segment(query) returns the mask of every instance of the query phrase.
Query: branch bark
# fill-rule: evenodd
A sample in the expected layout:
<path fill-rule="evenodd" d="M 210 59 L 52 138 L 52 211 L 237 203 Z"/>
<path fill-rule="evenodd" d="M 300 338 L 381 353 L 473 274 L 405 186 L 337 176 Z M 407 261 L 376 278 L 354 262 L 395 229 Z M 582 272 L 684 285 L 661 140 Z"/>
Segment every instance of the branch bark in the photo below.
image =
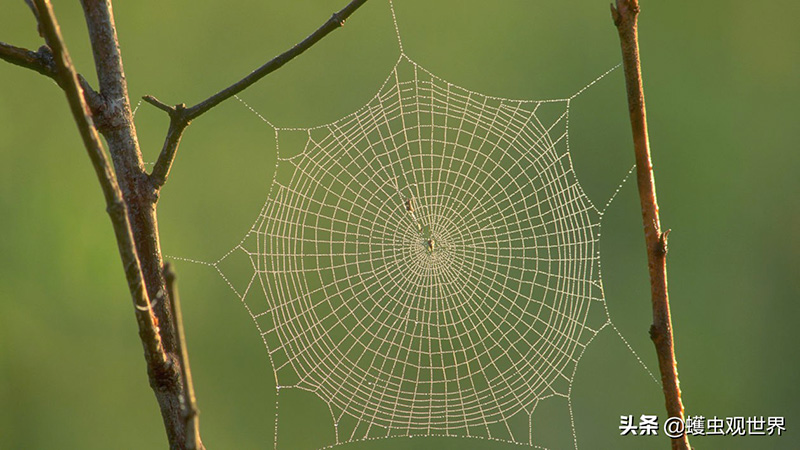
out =
<path fill-rule="evenodd" d="M 0 42 L 0 58 L 8 62 L 37 72 L 57 81 L 59 80 L 55 68 L 52 53 L 48 47 L 43 46 L 36 52 L 2 42 Z"/>
<path fill-rule="evenodd" d="M 98 133 L 91 118 L 91 113 L 82 93 L 80 84 L 62 37 L 50 3 L 46 0 L 35 0 L 39 13 L 41 31 L 54 55 L 55 74 L 64 90 L 75 121 L 101 186 L 115 233 L 128 284 L 134 303 L 136 318 L 148 365 L 165 371 L 170 361 L 164 350 L 152 307 L 143 276 L 128 217 L 126 205 L 115 175 L 103 151 Z"/>
<path fill-rule="evenodd" d="M 640 10 L 638 0 L 616 0 L 616 6 L 611 6 L 612 17 L 620 38 L 634 146 L 638 188 L 641 206 L 651 286 L 651 298 L 653 313 L 653 322 L 650 328 L 650 336 L 656 348 L 668 416 L 684 418 L 684 408 L 682 403 L 674 347 L 667 283 L 666 263 L 668 230 L 663 233 L 661 229 L 647 127 L 646 113 L 638 43 L 638 15 Z M 680 438 L 672 438 L 672 449 L 690 450 L 688 438 L 685 434 Z"/>
<path fill-rule="evenodd" d="M 182 400 L 182 405 L 184 425 L 186 431 L 185 448 L 188 450 L 194 450 L 202 447 L 199 432 L 199 411 L 197 407 L 192 378 L 183 324 L 182 312 L 177 287 L 176 275 L 172 270 L 171 265 L 166 263 L 164 273 L 167 284 L 169 297 L 172 302 L 172 309 L 178 341 L 179 353 L 183 370 L 181 371 L 185 394 Z"/>
<path fill-rule="evenodd" d="M 185 417 L 197 415 L 195 411 L 188 411 L 186 399 L 190 397 L 185 383 L 186 369 L 183 364 L 187 356 L 181 354 L 182 348 L 178 343 L 176 326 L 173 314 L 174 309 L 163 271 L 163 263 L 159 239 L 156 206 L 156 196 L 151 187 L 144 167 L 133 120 L 113 13 L 110 0 L 81 0 L 95 62 L 101 97 L 104 101 L 100 119 L 104 125 L 99 129 L 106 139 L 125 203 L 146 291 L 153 301 L 152 309 L 168 364 L 153 364 L 147 356 L 149 381 L 158 402 L 170 446 L 174 449 L 204 448 L 194 420 L 189 427 Z"/>
<path fill-rule="evenodd" d="M 27 49 L 2 42 L 0 42 L 0 58 L 12 64 L 32 70 L 53 80 L 66 92 L 66 88 L 64 84 L 66 79 L 60 76 L 57 70 L 52 50 L 47 46 L 42 46 L 35 52 Z M 88 105 L 94 114 L 102 108 L 102 100 L 99 95 L 81 75 L 77 73 L 77 76 L 85 101 Z"/>
<path fill-rule="evenodd" d="M 153 187 L 156 191 L 160 189 L 166 181 L 175 158 L 182 134 L 190 122 L 224 101 L 239 93 L 281 67 L 310 48 L 333 31 L 343 26 L 346 20 L 360 7 L 368 0 L 352 0 L 349 4 L 334 14 L 316 30 L 302 41 L 286 51 L 267 62 L 237 82 L 220 91 L 194 106 L 188 107 L 182 104 L 171 107 L 151 96 L 145 96 L 143 100 L 167 112 L 170 116 L 170 126 L 161 153 L 154 166 L 150 179 Z"/>
<path fill-rule="evenodd" d="M 80 84 L 61 36 L 60 30 L 53 13 L 52 7 L 48 0 L 35 0 L 39 10 L 40 24 L 48 45 L 53 49 L 56 74 L 64 88 L 68 103 L 101 186 L 118 243 L 119 250 L 134 303 L 141 334 L 146 335 L 146 354 L 160 363 L 166 362 L 157 328 L 149 312 L 151 303 L 145 288 L 123 198 L 114 173 L 103 151 L 99 136 L 91 118 L 91 114 L 82 94 Z"/>
<path fill-rule="evenodd" d="M 174 273 L 163 264 L 159 239 L 156 208 L 159 190 L 165 183 L 183 132 L 192 120 L 276 70 L 309 48 L 342 24 L 365 0 L 354 0 L 334 15 L 307 38 L 234 84 L 191 108 L 180 105 L 170 107 L 149 96 L 146 100 L 170 114 L 170 126 L 161 155 L 151 176 L 145 171 L 133 120 L 113 14 L 110 0 L 82 0 L 99 82 L 99 92 L 94 90 L 76 71 L 70 59 L 49 0 L 26 0 L 36 15 L 40 33 L 48 43 L 36 52 L 0 42 L 0 59 L 33 70 L 54 80 L 64 91 L 105 197 L 125 271 L 147 363 L 148 376 L 160 408 L 170 446 L 174 449 L 204 449 L 199 432 L 198 410 L 194 393 Z M 108 161 L 98 134 L 105 136 L 113 165 Z"/>

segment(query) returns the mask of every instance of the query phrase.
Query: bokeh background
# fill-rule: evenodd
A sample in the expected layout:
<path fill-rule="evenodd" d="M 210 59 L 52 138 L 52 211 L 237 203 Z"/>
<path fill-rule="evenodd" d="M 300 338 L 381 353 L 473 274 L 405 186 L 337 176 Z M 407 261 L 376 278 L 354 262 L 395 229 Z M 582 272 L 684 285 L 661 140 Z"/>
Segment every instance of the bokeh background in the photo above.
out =
<path fill-rule="evenodd" d="M 800 3 L 782 0 L 758 8 L 751 2 L 660 2 L 643 0 L 640 33 L 651 138 L 663 226 L 670 229 L 669 281 L 680 374 L 688 414 L 711 416 L 785 416 L 788 430 L 783 437 L 710 437 L 692 440 L 696 448 L 797 448 L 800 395 L 796 325 L 800 311 L 800 151 L 798 130 L 800 90 Z M 0 448 L 165 449 L 166 440 L 154 396 L 149 388 L 130 301 L 102 197 L 61 92 L 52 81 L 4 62 L 0 67 Z M 607 1 L 573 0 L 558 2 L 503 0 L 498 2 L 397 0 L 396 11 L 407 55 L 438 76 L 474 91 L 508 98 L 541 99 L 568 97 L 621 60 Z M 226 3 L 179 0 L 168 2 L 116 2 L 115 11 L 131 98 L 151 94 L 168 103 L 196 103 L 305 37 L 346 2 L 314 0 Z M 213 262 L 237 244 L 250 227 L 266 197 L 275 158 L 274 132 L 234 99 L 202 117 L 189 127 L 158 209 L 165 254 Z M 179 261 L 177 267 L 205 444 L 214 449 L 273 448 L 275 401 L 273 372 L 258 333 L 240 302 L 212 268 Z M 377 91 L 399 55 L 387 0 L 370 0 L 339 30 L 290 64 L 244 93 L 242 98 L 278 126 L 311 126 L 331 122 L 363 105 Z M 668 448 L 667 438 L 619 437 L 619 415 L 664 414 L 660 389 L 613 330 L 598 335 L 579 365 L 572 394 L 578 448 Z M 647 332 L 650 322 L 649 286 L 635 183 L 626 183 L 605 216 L 601 246 L 605 290 L 612 321 L 648 367 L 657 373 L 656 359 Z M 617 70 L 573 101 L 570 118 L 570 143 L 575 170 L 590 198 L 598 205 L 607 202 L 634 161 L 621 70 Z M 317 448 L 331 443 L 333 431 L 326 407 L 311 395 L 281 396 L 281 448 Z M 58 2 L 54 5 L 78 70 L 94 82 L 95 76 L 79 2 Z M 42 44 L 25 3 L 6 1 L 0 15 L 0 40 L 33 49 Z M 446 438 L 415 438 L 348 444 L 346 448 L 516 448 L 502 443 Z M 135 117 L 146 161 L 155 160 L 168 124 L 165 115 L 144 103 Z M 568 410 L 554 406 L 533 430 L 540 444 L 553 448 L 573 448 Z"/>

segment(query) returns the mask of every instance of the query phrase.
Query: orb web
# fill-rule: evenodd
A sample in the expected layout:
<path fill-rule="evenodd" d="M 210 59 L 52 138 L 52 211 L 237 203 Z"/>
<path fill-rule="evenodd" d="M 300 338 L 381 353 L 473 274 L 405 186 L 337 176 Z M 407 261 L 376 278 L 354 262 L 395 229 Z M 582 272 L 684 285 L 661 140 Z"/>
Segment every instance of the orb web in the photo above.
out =
<path fill-rule="evenodd" d="M 568 149 L 569 99 L 540 101 L 512 100 L 482 95 L 441 80 L 403 54 L 374 98 L 356 112 L 330 124 L 306 129 L 275 128 L 279 149 L 277 166 L 266 204 L 242 249 L 251 257 L 264 297 L 241 295 L 268 348 L 279 388 L 297 388 L 312 392 L 327 404 L 336 430 L 336 443 L 380 437 L 430 435 L 477 437 L 531 444 L 530 428 L 523 434 L 509 423 L 519 415 L 530 418 L 539 400 L 556 396 L 568 399 L 578 359 L 597 332 L 608 323 L 600 279 L 598 245 L 601 214 L 582 191 L 573 170 Z M 301 132 L 303 144 L 287 150 L 284 136 Z"/>

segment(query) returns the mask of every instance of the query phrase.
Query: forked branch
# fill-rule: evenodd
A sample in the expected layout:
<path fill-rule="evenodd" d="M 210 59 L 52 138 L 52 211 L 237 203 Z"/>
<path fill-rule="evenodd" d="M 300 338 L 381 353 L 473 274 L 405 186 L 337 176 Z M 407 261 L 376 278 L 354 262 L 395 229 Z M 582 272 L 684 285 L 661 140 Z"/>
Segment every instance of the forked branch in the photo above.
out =
<path fill-rule="evenodd" d="M 634 146 L 637 176 L 637 182 L 641 205 L 651 286 L 651 297 L 653 313 L 653 322 L 650 329 L 650 336 L 656 348 L 667 412 L 670 417 L 684 418 L 684 409 L 682 403 L 675 355 L 667 285 L 666 261 L 667 247 L 667 237 L 669 230 L 662 232 L 660 223 L 653 170 L 650 152 L 638 41 L 638 22 L 639 7 L 638 0 L 616 0 L 616 6 L 611 5 L 611 13 L 620 38 Z M 680 438 L 672 438 L 672 449 L 690 450 L 688 438 L 685 434 Z"/>
<path fill-rule="evenodd" d="M 98 132 L 94 125 L 89 108 L 84 99 L 80 83 L 63 40 L 49 0 L 34 0 L 39 12 L 40 27 L 48 45 L 53 52 L 54 76 L 65 91 L 70 108 L 102 189 L 114 230 L 130 291 L 133 297 L 137 321 L 148 361 L 154 364 L 163 365 L 168 363 L 152 313 L 151 302 L 146 290 L 142 272 L 134 243 L 126 206 L 114 172 L 103 150 Z"/>
<path fill-rule="evenodd" d="M 150 176 L 152 184 L 155 190 L 160 189 L 166 181 L 175 158 L 182 134 L 191 121 L 228 99 L 239 93 L 284 65 L 310 48 L 334 30 L 344 25 L 345 21 L 368 0 L 354 0 L 339 11 L 335 13 L 315 31 L 303 40 L 286 51 L 267 62 L 237 82 L 220 91 L 194 106 L 188 107 L 182 104 L 172 107 L 165 104 L 152 96 L 145 96 L 143 100 L 167 112 L 170 116 L 170 126 L 161 152 Z"/>
<path fill-rule="evenodd" d="M 48 43 L 36 52 L 0 42 L 0 59 L 35 71 L 56 81 L 65 92 L 76 123 L 102 188 L 124 266 L 146 359 L 150 383 L 160 407 L 170 447 L 182 449 L 204 449 L 199 433 L 198 416 L 174 275 L 170 269 L 163 268 L 156 215 L 157 194 L 167 177 L 183 132 L 192 120 L 276 70 L 309 48 L 343 23 L 365 0 L 355 0 L 334 15 L 307 38 L 236 83 L 192 107 L 166 105 L 149 96 L 146 100 L 170 114 L 170 128 L 153 174 L 146 176 L 131 113 L 124 71 L 110 0 L 82 0 L 99 83 L 98 93 L 75 70 L 64 43 L 49 0 L 26 0 L 36 15 L 40 33 Z M 100 141 L 99 132 L 105 137 L 114 166 L 109 161 Z"/>

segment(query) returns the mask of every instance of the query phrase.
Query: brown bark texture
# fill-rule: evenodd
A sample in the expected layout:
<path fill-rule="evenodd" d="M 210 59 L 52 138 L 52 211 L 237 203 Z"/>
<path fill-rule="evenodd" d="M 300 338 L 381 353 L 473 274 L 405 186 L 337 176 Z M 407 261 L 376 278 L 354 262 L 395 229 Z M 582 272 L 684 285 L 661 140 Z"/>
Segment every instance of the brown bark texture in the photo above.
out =
<path fill-rule="evenodd" d="M 638 15 L 640 10 L 638 0 L 616 0 L 616 4 L 611 6 L 612 18 L 619 33 L 634 146 L 638 190 L 640 198 L 651 287 L 651 297 L 653 320 L 650 330 L 650 336 L 655 346 L 660 370 L 662 386 L 668 416 L 684 419 L 684 408 L 682 403 L 675 354 L 667 284 L 666 260 L 667 250 L 667 238 L 670 230 L 662 231 L 660 223 L 655 184 L 648 134 L 644 93 L 638 43 Z M 671 439 L 672 448 L 676 450 L 690 450 L 688 438 L 685 434 L 681 437 Z"/>
<path fill-rule="evenodd" d="M 47 43 L 35 52 L 0 41 L 0 59 L 37 72 L 54 80 L 65 93 L 78 130 L 100 183 L 114 231 L 133 304 L 147 367 L 148 377 L 160 409 L 170 449 L 204 449 L 199 430 L 198 410 L 193 389 L 175 275 L 163 261 L 159 239 L 157 209 L 159 193 L 166 181 L 182 135 L 191 121 L 265 77 L 308 49 L 344 23 L 367 0 L 354 0 L 334 14 L 306 39 L 269 61 L 237 82 L 192 107 L 181 104 L 170 108 L 149 95 L 145 100 L 169 113 L 170 125 L 162 151 L 152 173 L 148 174 L 145 168 L 133 119 L 111 0 L 82 0 L 99 85 L 97 91 L 76 71 L 62 37 L 50 0 L 26 0 L 38 22 L 38 31 Z M 107 155 L 99 136 L 104 136 L 108 149 Z"/>

